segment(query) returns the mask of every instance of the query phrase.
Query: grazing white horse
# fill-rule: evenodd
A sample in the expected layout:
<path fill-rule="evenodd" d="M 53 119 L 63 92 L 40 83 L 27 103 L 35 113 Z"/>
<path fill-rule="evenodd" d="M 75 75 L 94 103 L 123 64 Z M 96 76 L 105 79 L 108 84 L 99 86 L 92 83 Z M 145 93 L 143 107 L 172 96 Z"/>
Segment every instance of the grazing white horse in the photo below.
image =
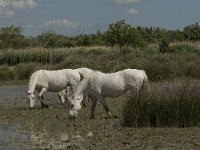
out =
<path fill-rule="evenodd" d="M 105 97 L 117 97 L 123 94 L 127 91 L 130 91 L 132 94 L 139 91 L 142 87 L 147 87 L 148 83 L 148 79 L 146 74 L 145 71 L 141 70 L 133 69 L 126 69 L 121 71 L 113 73 L 108 74 L 99 72 L 93 72 L 93 74 L 88 77 L 84 78 L 83 78 L 74 94 L 70 99 L 71 99 L 71 105 L 72 105 L 69 113 L 71 118 L 76 118 L 79 110 L 81 109 L 81 107 L 80 103 L 82 102 L 84 95 L 84 93 L 86 93 L 90 96 L 91 96 L 92 103 L 91 112 L 91 119 L 94 118 L 94 114 L 96 105 L 98 99 L 100 103 L 101 103 L 107 114 L 111 117 L 111 114 L 105 100 Z"/>
<path fill-rule="evenodd" d="M 71 87 L 66 87 L 68 88 L 58 93 L 58 96 L 61 102 L 62 104 L 63 102 L 63 104 L 68 102 L 69 101 L 68 97 L 70 97 L 74 94 L 73 93 L 70 88 Z M 81 68 L 73 69 L 78 72 L 85 77 L 87 77 L 93 74 L 94 72 L 94 71 L 88 68 L 82 67 L 84 68 Z M 86 106 L 85 100 L 83 100 L 83 106 Z M 84 99 L 87 95 L 87 94 L 86 92 L 84 95 Z"/>
<path fill-rule="evenodd" d="M 42 107 L 48 107 L 48 105 L 45 105 L 44 102 L 43 94 L 47 91 L 54 92 L 58 92 L 68 88 L 66 87 L 70 86 L 72 92 L 74 92 L 78 85 L 81 79 L 81 78 L 80 74 L 76 71 L 71 69 L 65 69 L 61 70 L 56 70 L 52 71 L 44 70 L 39 70 L 33 73 L 30 79 L 29 84 L 28 90 L 25 92 L 27 93 L 30 104 L 30 107 L 34 107 L 35 99 L 34 93 L 35 89 L 39 93 L 38 98 L 40 100 Z"/>

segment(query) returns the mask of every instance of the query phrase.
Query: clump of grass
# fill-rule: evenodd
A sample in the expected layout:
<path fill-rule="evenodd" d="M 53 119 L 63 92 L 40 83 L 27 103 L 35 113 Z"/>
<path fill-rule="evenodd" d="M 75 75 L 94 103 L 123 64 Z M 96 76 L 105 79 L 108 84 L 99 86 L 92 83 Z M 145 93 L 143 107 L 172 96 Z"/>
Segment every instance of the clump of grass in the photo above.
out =
<path fill-rule="evenodd" d="M 12 68 L 10 68 L 6 65 L 2 66 L 0 66 L 0 79 L 1 81 L 5 81 L 6 79 L 6 81 L 13 80 L 15 77 L 15 73 Z"/>
<path fill-rule="evenodd" d="M 12 65 L 16 65 L 20 63 L 36 62 L 45 64 L 50 63 L 57 63 L 63 61 L 65 57 L 66 53 L 66 51 L 57 49 L 58 50 L 42 49 L 28 49 L 26 50 L 9 50 L 1 52 L 0 53 L 0 63 L 1 65 L 5 64 Z"/>
<path fill-rule="evenodd" d="M 30 63 L 26 64 L 18 64 L 15 69 L 16 75 L 18 80 L 19 78 L 19 80 L 28 79 L 30 76 L 32 72 L 33 74 L 34 68 L 34 64 L 33 63 Z"/>
<path fill-rule="evenodd" d="M 182 85 L 165 86 L 163 85 L 159 87 L 155 87 L 152 89 L 143 93 L 136 95 L 128 101 L 124 108 L 123 115 L 123 122 L 125 126 L 132 127 L 145 127 L 143 126 L 152 127 L 194 127 L 200 125 L 200 86 L 198 85 L 180 84 Z"/>

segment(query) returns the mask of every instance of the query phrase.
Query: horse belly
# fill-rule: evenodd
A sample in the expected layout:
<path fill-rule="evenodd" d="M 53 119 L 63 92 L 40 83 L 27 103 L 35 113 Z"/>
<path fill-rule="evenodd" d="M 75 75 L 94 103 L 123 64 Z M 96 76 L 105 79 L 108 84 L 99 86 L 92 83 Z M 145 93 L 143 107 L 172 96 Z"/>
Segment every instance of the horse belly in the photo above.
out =
<path fill-rule="evenodd" d="M 125 90 L 124 89 L 120 89 L 106 88 L 102 88 L 101 93 L 103 96 L 108 97 L 117 97 L 123 94 L 124 94 Z"/>
<path fill-rule="evenodd" d="M 52 83 L 54 84 L 49 83 L 49 91 L 52 92 L 58 92 L 67 88 L 67 84 L 66 83 L 62 83 L 56 82 L 58 83 Z"/>

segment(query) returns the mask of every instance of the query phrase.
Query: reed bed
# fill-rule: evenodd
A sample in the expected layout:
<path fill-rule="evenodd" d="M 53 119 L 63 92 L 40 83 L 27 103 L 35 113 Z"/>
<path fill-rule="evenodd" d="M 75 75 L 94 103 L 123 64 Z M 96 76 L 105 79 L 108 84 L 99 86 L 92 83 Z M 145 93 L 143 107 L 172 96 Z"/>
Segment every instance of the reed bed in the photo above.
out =
<path fill-rule="evenodd" d="M 92 69 L 99 70 L 105 72 L 113 72 L 121 70 L 127 68 L 134 68 L 141 69 L 145 70 L 148 75 L 150 80 L 152 81 L 169 80 L 179 78 L 200 79 L 200 68 L 198 67 L 200 63 L 200 51 L 199 46 L 183 45 L 178 44 L 170 46 L 174 52 L 166 53 L 161 53 L 157 45 L 151 45 L 143 49 L 127 47 L 123 47 L 119 48 L 115 47 L 112 48 L 108 47 L 91 47 L 89 48 L 85 47 L 61 49 L 40 49 L 40 48 L 17 50 L 6 50 L 0 52 L 0 81 L 15 80 L 21 80 L 28 79 L 31 73 L 39 69 L 55 69 L 72 68 L 87 67 Z"/>
<path fill-rule="evenodd" d="M 123 110 L 123 122 L 124 126 L 133 127 L 196 127 L 200 125 L 200 85 L 198 84 L 179 83 L 172 85 L 167 85 L 162 84 L 156 87 L 152 87 L 149 91 L 144 91 L 135 96 L 128 101 Z"/>

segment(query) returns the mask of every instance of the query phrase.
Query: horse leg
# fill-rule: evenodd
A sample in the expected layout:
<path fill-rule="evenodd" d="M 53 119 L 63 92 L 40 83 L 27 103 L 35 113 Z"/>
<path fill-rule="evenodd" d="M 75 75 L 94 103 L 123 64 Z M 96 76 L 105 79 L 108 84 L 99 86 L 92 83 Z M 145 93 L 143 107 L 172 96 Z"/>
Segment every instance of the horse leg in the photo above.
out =
<path fill-rule="evenodd" d="M 101 96 L 97 98 L 99 99 L 99 100 L 107 114 L 110 119 L 112 116 L 112 114 L 108 107 L 104 97 Z"/>
<path fill-rule="evenodd" d="M 94 114 L 97 102 L 97 99 L 93 97 L 91 97 L 92 103 L 91 110 L 91 114 L 90 119 L 94 119 Z"/>
<path fill-rule="evenodd" d="M 49 105 L 48 105 L 44 103 L 45 99 L 44 101 L 44 96 L 43 95 L 41 96 L 42 102 L 41 101 L 42 108 L 49 108 Z"/>
<path fill-rule="evenodd" d="M 42 108 L 48 108 L 48 104 L 47 106 L 44 102 L 44 99 L 43 94 L 48 90 L 46 88 L 42 88 L 42 89 L 39 94 L 38 97 L 39 101 L 40 100 Z"/>
<path fill-rule="evenodd" d="M 86 107 L 86 102 L 85 101 L 86 97 L 84 97 L 82 103 L 83 103 L 83 107 Z"/>

